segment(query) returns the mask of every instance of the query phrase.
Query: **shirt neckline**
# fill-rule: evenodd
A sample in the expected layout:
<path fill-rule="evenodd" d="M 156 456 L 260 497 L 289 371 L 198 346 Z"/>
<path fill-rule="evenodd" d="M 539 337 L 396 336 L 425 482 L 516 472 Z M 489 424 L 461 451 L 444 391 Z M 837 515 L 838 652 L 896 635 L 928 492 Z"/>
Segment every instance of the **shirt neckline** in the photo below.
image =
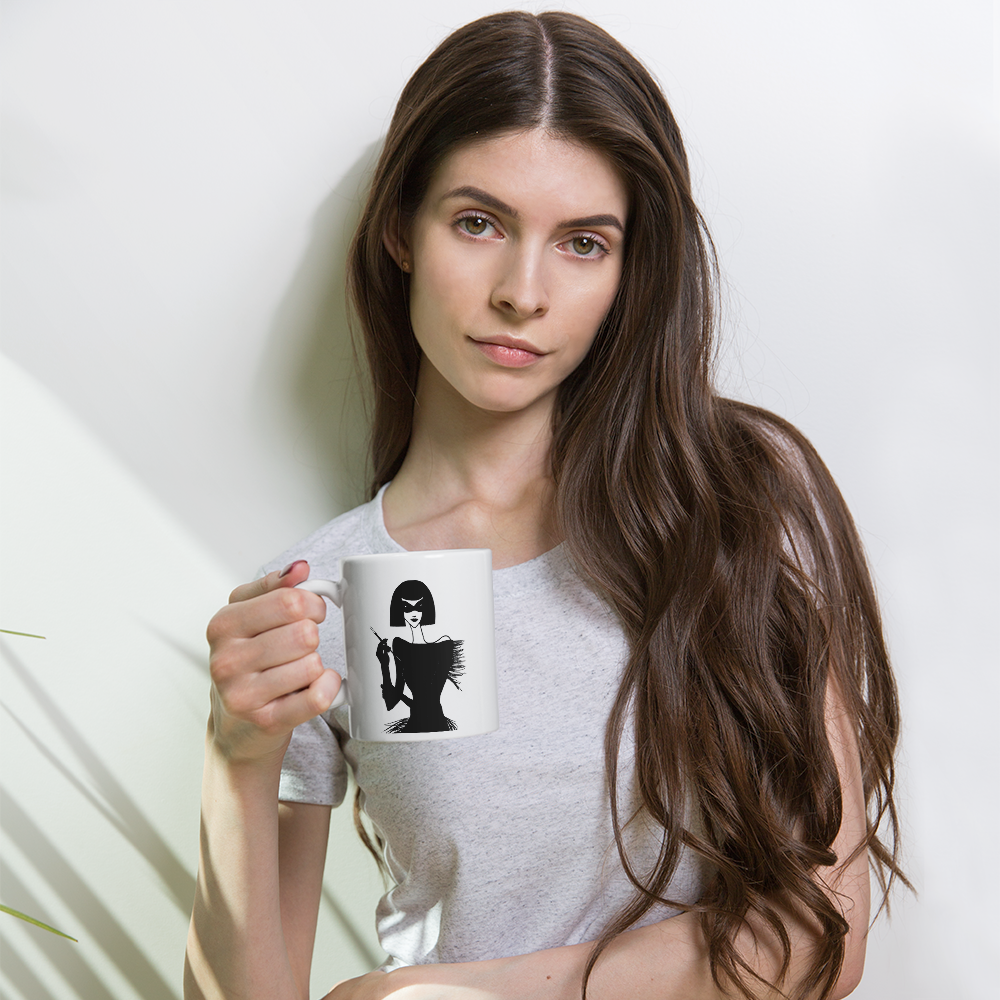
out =
<path fill-rule="evenodd" d="M 531 559 L 513 566 L 493 570 L 493 580 L 494 596 L 510 596 L 560 585 L 576 575 L 566 543 L 562 542 L 552 549 Z M 401 546 L 388 532 L 384 522 L 382 500 L 388 483 L 381 487 L 376 495 L 366 506 L 367 533 L 373 553 L 406 553 L 410 551 Z"/>

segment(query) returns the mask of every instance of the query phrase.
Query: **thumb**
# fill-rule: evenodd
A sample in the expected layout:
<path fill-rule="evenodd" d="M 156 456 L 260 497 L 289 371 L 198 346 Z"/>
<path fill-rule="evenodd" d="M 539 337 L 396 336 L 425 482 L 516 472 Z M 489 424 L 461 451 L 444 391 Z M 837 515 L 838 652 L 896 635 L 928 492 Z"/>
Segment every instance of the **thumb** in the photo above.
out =
<path fill-rule="evenodd" d="M 308 579 L 309 575 L 309 566 L 306 560 L 296 560 L 280 571 L 274 571 L 258 579 L 237 587 L 230 595 L 229 603 L 234 603 L 251 599 L 284 587 L 294 587 Z"/>

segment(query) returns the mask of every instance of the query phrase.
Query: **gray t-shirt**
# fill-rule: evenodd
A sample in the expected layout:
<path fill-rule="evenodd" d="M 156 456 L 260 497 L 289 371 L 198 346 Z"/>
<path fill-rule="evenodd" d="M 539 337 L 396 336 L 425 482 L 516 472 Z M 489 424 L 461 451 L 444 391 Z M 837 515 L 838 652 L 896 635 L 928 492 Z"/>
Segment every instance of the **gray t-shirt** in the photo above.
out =
<path fill-rule="evenodd" d="M 386 859 L 394 884 L 377 907 L 377 929 L 391 967 L 409 964 L 470 961 L 521 954 L 594 939 L 632 893 L 615 849 L 604 769 L 603 732 L 627 652 L 618 619 L 581 580 L 562 545 L 538 558 L 493 572 L 500 727 L 497 733 L 437 741 L 384 743 L 352 740 L 346 732 L 346 708 L 338 708 L 296 728 L 285 757 L 279 795 L 282 800 L 339 805 L 345 796 L 349 766 L 362 792 L 364 809 L 386 844 Z M 299 557 L 308 560 L 314 578 L 338 578 L 341 556 L 403 551 L 384 528 L 380 495 L 374 500 L 335 519 L 265 568 L 267 572 Z M 687 903 L 698 901 L 705 883 L 705 871 L 694 855 L 684 854 L 670 887 L 669 897 Z M 332 606 L 320 630 L 320 653 L 326 667 L 343 670 L 343 618 Z M 637 871 L 644 871 L 657 857 L 659 833 L 640 821 L 629 826 L 626 840 Z M 623 743 L 619 793 L 623 817 L 631 813 L 632 740 L 629 733 Z M 658 906 L 639 923 L 648 924 L 677 913 Z"/>

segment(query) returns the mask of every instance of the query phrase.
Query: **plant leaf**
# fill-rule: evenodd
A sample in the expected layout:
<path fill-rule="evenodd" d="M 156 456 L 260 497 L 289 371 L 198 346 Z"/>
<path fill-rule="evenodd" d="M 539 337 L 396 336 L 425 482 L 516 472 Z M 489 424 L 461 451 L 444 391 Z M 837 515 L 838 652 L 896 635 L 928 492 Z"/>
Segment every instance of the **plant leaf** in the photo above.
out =
<path fill-rule="evenodd" d="M 44 639 L 46 637 L 43 636 L 15 631 L 4 629 L 0 629 L 0 633 L 36 638 Z"/>
<path fill-rule="evenodd" d="M 13 916 L 52 933 L 78 943 L 78 939 L 72 937 L 40 921 L 9 907 L 0 904 L 0 911 L 7 913 Z"/>

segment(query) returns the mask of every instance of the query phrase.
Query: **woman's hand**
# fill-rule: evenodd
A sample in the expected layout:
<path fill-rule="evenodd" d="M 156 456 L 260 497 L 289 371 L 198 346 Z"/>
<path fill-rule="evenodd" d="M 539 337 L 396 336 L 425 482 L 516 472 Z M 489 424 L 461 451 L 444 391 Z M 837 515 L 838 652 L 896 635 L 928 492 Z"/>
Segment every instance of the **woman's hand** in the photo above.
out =
<path fill-rule="evenodd" d="M 293 727 L 328 709 L 340 688 L 340 676 L 323 666 L 317 651 L 319 642 L 318 623 L 323 621 L 327 611 L 323 598 L 295 587 L 309 577 L 308 563 L 300 560 L 259 580 L 237 587 L 230 596 L 230 603 L 213 617 L 206 631 L 211 650 L 212 708 L 208 735 L 220 752 L 232 762 L 281 762 Z"/>
<path fill-rule="evenodd" d="M 383 669 L 387 669 L 389 663 L 390 653 L 390 648 L 387 640 L 382 638 L 376 650 L 376 655 Z"/>

